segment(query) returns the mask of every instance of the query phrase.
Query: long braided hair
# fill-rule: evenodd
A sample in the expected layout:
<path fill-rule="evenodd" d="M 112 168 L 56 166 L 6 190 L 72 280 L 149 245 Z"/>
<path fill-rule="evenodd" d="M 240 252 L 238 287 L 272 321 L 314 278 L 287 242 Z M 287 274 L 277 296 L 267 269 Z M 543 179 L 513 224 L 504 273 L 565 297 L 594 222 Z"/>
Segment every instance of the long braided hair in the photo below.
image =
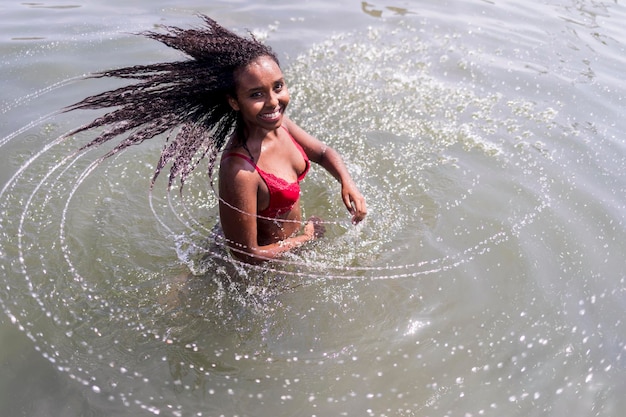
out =
<path fill-rule="evenodd" d="M 152 179 L 152 186 L 163 168 L 171 162 L 168 184 L 168 190 L 178 176 L 182 192 L 185 180 L 203 158 L 208 157 L 208 173 L 211 178 L 217 156 L 230 134 L 241 127 L 239 116 L 229 105 L 227 99 L 228 95 L 236 97 L 235 72 L 261 56 L 269 56 L 279 64 L 276 54 L 252 35 L 248 38 L 240 36 L 226 29 L 207 16 L 200 15 L 205 24 L 200 28 L 188 29 L 167 26 L 164 33 L 148 31 L 141 34 L 185 53 L 190 58 L 182 61 L 133 66 L 96 73 L 92 77 L 96 78 L 109 77 L 136 80 L 133 84 L 88 97 L 64 110 L 116 108 L 103 116 L 70 132 L 68 136 L 96 128 L 107 128 L 80 150 L 98 146 L 110 140 L 123 136 L 117 144 L 101 158 L 106 158 L 132 145 L 138 144 L 165 132 L 175 132 L 172 138 L 168 138 L 163 148 Z M 238 139 L 244 144 L 245 138 L 239 135 Z"/>

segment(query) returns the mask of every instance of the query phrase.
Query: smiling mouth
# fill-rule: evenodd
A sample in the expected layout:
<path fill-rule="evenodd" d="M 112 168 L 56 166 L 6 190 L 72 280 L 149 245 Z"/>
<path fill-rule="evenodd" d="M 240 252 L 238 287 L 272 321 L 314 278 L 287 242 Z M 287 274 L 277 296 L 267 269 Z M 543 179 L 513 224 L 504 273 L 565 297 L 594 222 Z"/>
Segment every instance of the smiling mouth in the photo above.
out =
<path fill-rule="evenodd" d="M 279 118 L 282 113 L 282 111 L 283 110 L 279 109 L 271 113 L 268 113 L 260 114 L 259 117 L 265 120 L 274 120 L 278 118 Z"/>

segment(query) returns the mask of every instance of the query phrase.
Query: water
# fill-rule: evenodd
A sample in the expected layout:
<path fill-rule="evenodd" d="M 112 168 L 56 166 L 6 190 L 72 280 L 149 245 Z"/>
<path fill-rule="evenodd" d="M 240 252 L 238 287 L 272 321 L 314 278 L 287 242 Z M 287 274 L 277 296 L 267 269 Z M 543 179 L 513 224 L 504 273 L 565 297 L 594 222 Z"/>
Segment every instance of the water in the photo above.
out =
<path fill-rule="evenodd" d="M 149 415 L 194 416 L 504 416 L 618 416 L 625 406 L 626 327 L 624 159 L 623 80 L 626 8 L 618 1 L 505 2 L 473 1 L 373 3 L 316 1 L 294 5 L 287 2 L 170 2 L 162 0 L 138 4 L 111 0 L 105 5 L 62 3 L 5 3 L 0 38 L 2 53 L 0 159 L 0 302 L 3 312 L 0 330 L 0 415 L 128 416 Z M 176 53 L 132 34 L 162 24 L 186 26 L 199 23 L 194 13 L 204 12 L 230 28 L 251 30 L 278 50 L 292 93 L 291 116 L 312 133 L 341 151 L 370 205 L 367 222 L 353 228 L 338 198 L 337 184 L 318 168 L 303 183 L 305 213 L 321 215 L 327 222 L 328 238 L 263 269 L 234 265 L 213 243 L 217 201 L 201 166 L 181 196 L 159 182 L 151 194 L 148 185 L 162 143 L 154 141 L 98 164 L 102 149 L 75 155 L 90 133 L 61 142 L 57 138 L 95 116 L 87 113 L 58 114 L 59 108 L 116 84 L 109 80 L 83 80 L 83 74 L 108 68 L 180 58 Z M 252 284 L 242 289 L 229 278 L 244 275 Z"/>

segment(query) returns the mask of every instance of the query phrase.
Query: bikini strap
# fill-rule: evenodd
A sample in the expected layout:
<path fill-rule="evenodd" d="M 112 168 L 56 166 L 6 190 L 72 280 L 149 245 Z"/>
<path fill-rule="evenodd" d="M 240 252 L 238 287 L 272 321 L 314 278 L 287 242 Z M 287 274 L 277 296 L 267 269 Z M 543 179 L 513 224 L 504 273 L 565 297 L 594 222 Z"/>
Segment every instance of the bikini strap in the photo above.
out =
<path fill-rule="evenodd" d="M 306 153 L 302 147 L 295 139 L 291 134 L 287 128 L 283 125 L 280 126 L 286 131 L 286 132 L 289 136 L 296 147 L 300 152 L 306 161 L 308 161 L 309 160 L 307 155 L 306 154 Z"/>
<path fill-rule="evenodd" d="M 254 162 L 251 158 L 245 155 L 235 152 L 230 152 L 225 154 L 224 154 L 222 158 L 223 160 L 227 159 L 231 157 L 238 157 L 245 160 L 246 161 L 252 166 L 256 169 L 258 170 L 258 168 Z"/>

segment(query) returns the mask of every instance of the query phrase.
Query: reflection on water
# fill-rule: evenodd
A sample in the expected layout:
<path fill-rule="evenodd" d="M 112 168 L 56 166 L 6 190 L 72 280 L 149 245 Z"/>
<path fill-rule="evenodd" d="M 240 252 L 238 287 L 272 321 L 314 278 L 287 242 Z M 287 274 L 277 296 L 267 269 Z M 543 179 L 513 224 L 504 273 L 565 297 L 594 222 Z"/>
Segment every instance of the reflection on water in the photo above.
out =
<path fill-rule="evenodd" d="M 20 3 L 23 5 L 27 7 L 34 8 L 39 8 L 60 9 L 68 9 L 79 8 L 82 6 L 78 5 L 51 5 L 43 3 Z"/>
<path fill-rule="evenodd" d="M 415 14 L 415 13 L 404 8 L 391 6 L 387 6 L 383 9 L 379 9 L 376 5 L 365 2 L 361 2 L 361 7 L 362 11 L 370 16 L 374 17 L 379 18 L 383 16 L 384 10 L 388 11 L 395 15 L 403 16 L 409 14 Z"/>
<path fill-rule="evenodd" d="M 3 129 L 0 201 L 0 303 L 9 323 L 22 332 L 59 378 L 73 385 L 93 413 L 121 415 L 151 414 L 181 416 L 244 415 L 453 415 L 614 415 L 623 407 L 624 375 L 624 248 L 624 149 L 618 117 L 591 117 L 618 114 L 619 93 L 600 100 L 599 92 L 618 91 L 613 64 L 621 58 L 599 50 L 600 44 L 619 52 L 620 42 L 602 31 L 601 21 L 623 12 L 620 8 L 581 1 L 564 10 L 545 5 L 470 6 L 461 0 L 443 10 L 361 3 L 359 12 L 370 26 L 326 34 L 284 65 L 292 97 L 291 116 L 312 133 L 339 149 L 367 198 L 370 214 L 358 227 L 351 226 L 338 197 L 338 184 L 321 170 L 313 170 L 303 185 L 303 207 L 327 221 L 328 237 L 261 268 L 234 263 L 220 246 L 215 194 L 201 169 L 190 179 L 183 194 L 168 193 L 160 182 L 151 193 L 148 186 L 162 143 L 147 143 L 101 163 L 102 149 L 75 153 L 90 138 L 85 134 L 63 141 L 56 139 L 93 115 L 59 114 L 59 98 L 107 88 L 77 78 L 47 83 L 46 87 L 3 102 L 0 114 L 9 119 L 32 105 L 36 110 L 20 125 Z M 116 38 L 110 48 L 121 48 L 127 38 Z M 150 59 L 163 59 L 155 47 Z"/>

